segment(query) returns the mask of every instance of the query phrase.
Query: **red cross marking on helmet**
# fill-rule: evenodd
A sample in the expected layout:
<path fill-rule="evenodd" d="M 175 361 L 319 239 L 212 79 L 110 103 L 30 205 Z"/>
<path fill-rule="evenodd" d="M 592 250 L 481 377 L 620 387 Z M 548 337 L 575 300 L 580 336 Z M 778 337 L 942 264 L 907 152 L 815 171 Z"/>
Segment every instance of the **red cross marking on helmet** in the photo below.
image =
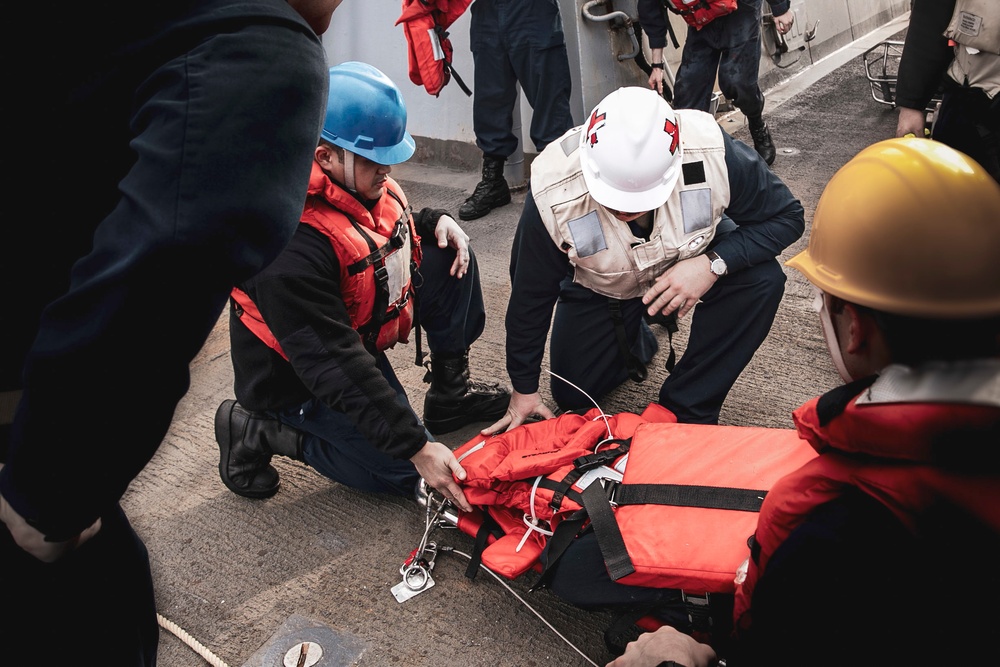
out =
<path fill-rule="evenodd" d="M 595 126 L 606 119 L 606 113 L 602 113 L 598 115 L 596 108 L 592 113 L 588 126 L 587 133 L 590 145 L 592 146 L 599 142 L 596 133 Z"/>
<path fill-rule="evenodd" d="M 665 120 L 664 132 L 671 136 L 670 153 L 674 154 L 679 144 L 679 134 L 677 125 L 668 119 Z"/>

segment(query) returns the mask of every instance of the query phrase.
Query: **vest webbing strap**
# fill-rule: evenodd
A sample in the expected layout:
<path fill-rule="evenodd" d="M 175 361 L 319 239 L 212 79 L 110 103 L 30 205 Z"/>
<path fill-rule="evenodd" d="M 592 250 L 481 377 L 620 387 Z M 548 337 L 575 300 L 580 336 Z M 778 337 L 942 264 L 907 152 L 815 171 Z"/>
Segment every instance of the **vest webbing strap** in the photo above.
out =
<path fill-rule="evenodd" d="M 588 493 L 588 489 L 598 485 L 592 484 L 582 495 L 596 535 L 599 546 L 610 576 L 615 581 L 635 571 L 628 553 L 611 505 L 626 505 L 649 504 L 758 512 L 766 492 L 757 490 L 723 487 L 664 484 L 620 484 L 615 488 L 610 502 L 604 494 Z"/>
<path fill-rule="evenodd" d="M 603 487 L 600 483 L 594 482 L 585 489 L 582 494 L 584 505 L 595 531 L 600 550 L 610 577 L 614 582 L 636 571 L 629 555 L 611 505 Z"/>
<path fill-rule="evenodd" d="M 553 488 L 554 493 L 549 505 L 554 512 L 559 512 L 563 498 L 580 477 L 588 471 L 601 466 L 613 463 L 615 460 L 629 451 L 630 439 L 617 439 L 608 441 L 618 443 L 618 447 L 579 457 L 573 461 L 574 468 Z"/>
<path fill-rule="evenodd" d="M 466 577 L 474 580 L 481 564 L 483 551 L 487 545 L 490 534 L 497 538 L 503 536 L 503 531 L 497 522 L 488 513 L 484 513 L 483 523 L 478 528 L 470 560 L 465 573 Z"/>
<path fill-rule="evenodd" d="M 608 297 L 608 305 L 620 352 L 624 360 L 629 376 L 633 381 L 641 383 L 649 376 L 645 365 L 633 354 L 627 341 L 626 336 L 620 300 L 612 297 Z"/>
<path fill-rule="evenodd" d="M 619 484 L 613 496 L 613 504 L 618 505 L 633 505 L 648 504 L 730 510 L 735 511 L 759 512 L 766 491 L 739 488 L 668 484 Z"/>

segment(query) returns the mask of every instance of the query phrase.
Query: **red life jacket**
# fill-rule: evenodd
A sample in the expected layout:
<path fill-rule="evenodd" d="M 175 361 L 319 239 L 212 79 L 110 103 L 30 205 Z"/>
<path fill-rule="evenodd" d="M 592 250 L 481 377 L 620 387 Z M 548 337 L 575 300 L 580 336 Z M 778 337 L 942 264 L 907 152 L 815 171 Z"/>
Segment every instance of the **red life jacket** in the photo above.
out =
<path fill-rule="evenodd" d="M 682 589 L 693 593 L 734 592 L 737 568 L 749 557 L 748 537 L 753 534 L 761 498 L 776 480 L 816 455 L 793 429 L 778 429 L 678 424 L 674 415 L 654 402 L 641 415 L 622 413 L 603 419 L 596 408 L 583 415 L 569 413 L 485 439 L 475 438 L 455 451 L 468 476 L 461 484 L 469 501 L 480 509 L 470 515 L 460 515 L 459 528 L 471 536 L 493 520 L 503 533 L 481 551 L 482 564 L 510 579 L 538 566 L 538 556 L 550 539 L 550 566 L 562 534 L 573 536 L 582 525 L 592 524 L 611 578 L 621 584 Z"/>
<path fill-rule="evenodd" d="M 928 506 L 944 500 L 978 518 L 981 523 L 1000 533 L 1000 480 L 995 472 L 976 475 L 948 471 L 933 464 L 932 444 L 958 429 L 970 433 L 977 431 L 996 433 L 1000 410 L 996 406 L 952 403 L 891 403 L 859 405 L 855 396 L 841 414 L 824 426 L 817 413 L 818 399 L 812 399 L 793 413 L 798 432 L 821 454 L 776 483 L 763 503 L 754 537 L 755 547 L 745 580 L 737 589 L 734 616 L 737 630 L 749 628 L 752 622 L 752 597 L 756 583 L 767 567 L 770 557 L 795 528 L 802 524 L 813 509 L 840 496 L 849 489 L 857 488 L 885 504 L 910 531 L 916 531 L 916 520 Z"/>
<path fill-rule="evenodd" d="M 731 13 L 737 9 L 737 0 L 664 0 L 665 5 L 669 10 L 678 14 L 692 27 L 699 30 L 714 19 Z"/>
<path fill-rule="evenodd" d="M 467 9 L 472 0 L 402 0 L 402 13 L 394 25 L 402 24 L 408 47 L 408 58 L 409 78 L 416 85 L 423 85 L 430 94 L 437 96 L 453 76 L 463 91 L 471 96 L 471 91 L 462 80 L 452 66 L 453 48 L 447 30 Z"/>
<path fill-rule="evenodd" d="M 420 263 L 420 239 L 416 232 L 409 205 L 399 185 L 387 176 L 383 196 L 369 213 L 352 195 L 328 179 L 318 164 L 314 163 L 301 222 L 318 230 L 329 239 L 339 261 L 341 294 L 353 324 L 368 349 L 380 352 L 407 341 L 413 325 L 413 310 L 411 273 Z M 249 296 L 237 288 L 232 293 L 241 322 L 266 344 L 287 359 L 286 355 Z"/>

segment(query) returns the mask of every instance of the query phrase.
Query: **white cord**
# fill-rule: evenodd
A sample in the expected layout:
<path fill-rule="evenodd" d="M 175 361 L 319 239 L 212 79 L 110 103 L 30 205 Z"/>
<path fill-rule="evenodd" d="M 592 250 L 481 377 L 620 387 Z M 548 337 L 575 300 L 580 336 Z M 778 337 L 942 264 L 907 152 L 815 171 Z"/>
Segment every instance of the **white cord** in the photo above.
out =
<path fill-rule="evenodd" d="M 548 621 L 509 586 L 501 577 L 480 562 L 479 567 L 487 572 L 492 576 L 517 599 L 533 613 L 555 634 L 589 663 L 595 667 L 601 667 L 592 660 L 557 630 Z M 471 555 L 465 553 L 454 549 L 445 549 L 462 556 L 472 561 Z"/>
<path fill-rule="evenodd" d="M 576 389 L 592 402 L 596 408 L 600 411 L 600 416 L 605 422 L 609 438 L 614 438 L 607 415 L 605 413 L 599 404 L 586 392 L 576 385 L 550 370 L 545 369 L 547 373 L 561 380 L 572 387 Z"/>
<path fill-rule="evenodd" d="M 532 532 L 538 532 L 548 536 L 552 536 L 553 532 L 540 527 L 540 521 L 535 514 L 535 503 L 536 491 L 543 476 L 539 475 L 536 478 L 532 486 L 529 499 L 529 505 L 531 514 L 529 518 L 528 513 L 524 513 L 522 520 L 528 529 L 522 537 L 515 549 L 515 553 L 519 553 L 528 538 Z"/>
<path fill-rule="evenodd" d="M 159 625 L 169 631 L 206 660 L 210 664 L 214 667 L 228 667 L 228 665 L 212 652 L 176 624 L 157 613 L 157 618 Z"/>

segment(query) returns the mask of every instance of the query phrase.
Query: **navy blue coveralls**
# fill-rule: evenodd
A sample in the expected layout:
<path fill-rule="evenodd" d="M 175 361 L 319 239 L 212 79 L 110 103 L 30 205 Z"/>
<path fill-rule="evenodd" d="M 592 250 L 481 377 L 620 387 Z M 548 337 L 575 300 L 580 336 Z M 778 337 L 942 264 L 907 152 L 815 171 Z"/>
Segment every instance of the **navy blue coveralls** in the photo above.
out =
<path fill-rule="evenodd" d="M 709 111 L 714 86 L 717 74 L 720 92 L 748 118 L 760 118 L 764 107 L 764 98 L 758 84 L 759 65 L 761 56 L 761 32 L 762 0 L 739 0 L 735 11 L 712 21 L 699 30 L 689 26 L 683 48 L 681 62 L 676 73 L 672 104 L 676 108 L 686 108 Z M 665 48 L 667 41 L 667 17 L 662 0 L 638 0 L 637 9 L 640 22 L 652 48 Z M 769 1 L 773 15 L 778 16 L 788 11 L 791 0 Z"/>
<path fill-rule="evenodd" d="M 8 146 L 8 159 L 17 166 L 5 201 L 7 225 L 2 266 L 8 294 L 0 391 L 24 390 L 12 425 L 0 426 L 0 491 L 15 510 L 52 540 L 68 540 L 100 518 L 103 526 L 95 537 L 54 563 L 42 563 L 17 546 L 5 526 L 0 525 L 0 582 L 6 614 L 0 665 L 37 663 L 40 646 L 58 661 L 82 664 L 154 665 L 159 635 L 148 554 L 117 502 L 156 451 L 189 384 L 189 366 L 218 321 L 233 285 L 265 267 L 289 240 L 298 224 L 327 95 L 328 70 L 320 38 L 285 0 L 215 0 L 137 3 L 114 0 L 83 5 L 24 3 L 10 7 L 9 23 L 25 30 L 44 26 L 46 39 L 30 39 L 19 45 L 23 62 L 9 73 L 8 121 L 22 139 Z"/>
<path fill-rule="evenodd" d="M 474 62 L 473 126 L 477 145 L 485 156 L 504 160 L 516 151 L 518 139 L 514 134 L 512 114 L 517 97 L 518 82 L 533 111 L 529 134 L 538 152 L 574 125 L 570 108 L 570 97 L 572 82 L 562 24 L 557 0 L 477 0 L 471 4 L 470 44 Z"/>
<path fill-rule="evenodd" d="M 783 293 L 785 274 L 775 258 L 804 232 L 804 212 L 800 203 L 753 149 L 723 133 L 731 193 L 730 205 L 710 247 L 728 264 L 728 274 L 720 278 L 694 309 L 687 347 L 659 391 L 659 402 L 686 423 L 716 423 L 725 397 L 768 333 Z M 526 395 L 538 391 L 541 363 L 553 305 L 555 309 L 550 346 L 550 370 L 580 387 L 596 400 L 625 381 L 629 373 L 618 342 L 608 298 L 572 282 L 572 268 L 567 255 L 551 240 L 529 191 L 513 244 L 510 269 L 512 288 L 506 316 L 507 367 L 514 390 Z M 639 359 L 647 363 L 656 351 L 656 340 L 643 318 L 645 307 L 639 297 L 621 302 L 626 339 Z M 552 396 L 562 410 L 593 407 L 586 396 L 555 377 L 551 381 Z"/>

